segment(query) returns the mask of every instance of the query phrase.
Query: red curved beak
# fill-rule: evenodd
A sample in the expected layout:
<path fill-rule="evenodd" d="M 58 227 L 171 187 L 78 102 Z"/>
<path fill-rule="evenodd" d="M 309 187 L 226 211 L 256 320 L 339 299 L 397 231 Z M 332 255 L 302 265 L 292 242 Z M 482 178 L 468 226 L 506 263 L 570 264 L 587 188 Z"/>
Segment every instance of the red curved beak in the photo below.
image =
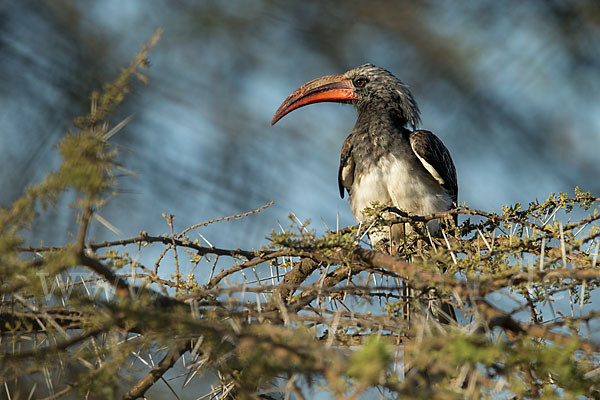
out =
<path fill-rule="evenodd" d="M 355 93 L 354 87 L 351 81 L 347 79 L 342 75 L 329 75 L 311 81 L 305 84 L 292 93 L 282 104 L 276 112 L 270 124 L 273 125 L 287 114 L 296 109 L 310 104 L 322 102 L 346 102 L 356 99 L 360 99 L 359 95 Z"/>

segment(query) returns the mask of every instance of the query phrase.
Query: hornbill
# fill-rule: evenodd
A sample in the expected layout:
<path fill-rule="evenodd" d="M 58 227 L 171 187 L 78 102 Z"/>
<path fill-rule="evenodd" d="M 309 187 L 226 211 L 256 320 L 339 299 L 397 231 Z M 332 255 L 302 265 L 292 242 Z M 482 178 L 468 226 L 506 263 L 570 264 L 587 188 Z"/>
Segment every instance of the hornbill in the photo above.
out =
<path fill-rule="evenodd" d="M 341 74 L 325 76 L 308 82 L 292 93 L 277 110 L 271 122 L 271 126 L 291 111 L 309 104 L 321 102 L 336 102 L 353 104 L 358 111 L 358 118 L 352 131 L 343 144 L 338 174 L 338 181 L 341 198 L 348 191 L 351 210 L 359 223 L 367 218 L 362 211 L 374 202 L 399 208 L 412 214 L 423 215 L 449 210 L 457 201 L 458 187 L 455 167 L 449 152 L 439 138 L 429 131 L 416 129 L 420 121 L 420 111 L 409 89 L 389 71 L 371 64 L 365 64 Z M 391 235 L 378 231 L 369 233 L 373 245 Z M 397 243 L 402 236 L 402 226 L 398 225 L 391 232 L 392 241 Z M 437 219 L 427 223 L 429 231 L 434 233 L 440 228 Z"/>
<path fill-rule="evenodd" d="M 320 102 L 336 102 L 353 104 L 359 113 L 353 129 L 342 146 L 338 175 L 338 181 L 341 198 L 348 190 L 351 209 L 357 221 L 362 222 L 368 217 L 362 211 L 375 202 L 385 205 L 391 205 L 413 214 L 422 215 L 449 210 L 457 201 L 458 187 L 455 167 L 448 150 L 437 136 L 427 130 L 415 130 L 420 122 L 420 111 L 409 89 L 389 71 L 371 64 L 365 64 L 341 74 L 325 76 L 308 82 L 292 93 L 277 110 L 271 122 L 272 126 L 288 113 L 303 106 Z M 390 233 L 378 229 L 368 233 L 373 245 L 380 246 L 384 239 L 390 237 L 393 244 L 399 242 L 405 232 L 402 225 L 395 225 Z M 441 323 L 456 319 L 453 308 L 447 303 L 442 303 L 440 312 L 440 301 L 434 300 L 429 302 L 428 307 Z M 431 233 L 435 233 L 439 228 L 439 221 L 433 220 L 426 224 Z"/>

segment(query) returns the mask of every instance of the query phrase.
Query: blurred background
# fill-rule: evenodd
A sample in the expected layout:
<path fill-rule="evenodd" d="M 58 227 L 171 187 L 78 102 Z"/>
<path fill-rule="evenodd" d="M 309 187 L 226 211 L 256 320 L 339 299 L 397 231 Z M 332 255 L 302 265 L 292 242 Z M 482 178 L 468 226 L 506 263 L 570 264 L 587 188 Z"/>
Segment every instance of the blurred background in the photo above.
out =
<path fill-rule="evenodd" d="M 600 194 L 598 150 L 600 146 L 600 2 L 551 0 L 499 2 L 492 0 L 465 3 L 413 1 L 227 1 L 107 0 L 91 2 L 14 0 L 0 2 L 0 205 L 7 206 L 20 196 L 26 186 L 39 181 L 61 161 L 54 146 L 72 128 L 72 119 L 89 111 L 89 94 L 117 76 L 157 28 L 165 29 L 162 38 L 150 55 L 149 84 L 135 83 L 132 94 L 113 116 L 112 126 L 134 113 L 133 121 L 112 139 L 119 147 L 121 164 L 140 176 L 122 178 L 119 195 L 99 212 L 127 237 L 144 230 L 154 235 L 169 231 L 161 213 L 174 214 L 176 230 L 209 219 L 251 210 L 273 200 L 276 204 L 262 213 L 239 221 L 209 226 L 201 232 L 216 247 L 259 247 L 271 230 L 287 224 L 287 214 L 292 211 L 302 220 L 311 219 L 314 229 L 336 228 L 338 212 L 340 226 L 355 224 L 347 203 L 338 195 L 337 174 L 340 147 L 356 120 L 354 107 L 332 103 L 306 107 L 286 117 L 274 127 L 269 126 L 272 115 L 288 94 L 307 81 L 326 74 L 341 73 L 367 61 L 388 69 L 409 85 L 422 111 L 423 128 L 433 131 L 443 140 L 453 156 L 459 176 L 459 200 L 475 208 L 498 211 L 503 204 L 545 199 L 550 192 L 573 191 L 574 186 Z M 45 216 L 45 227 L 32 233 L 32 238 L 53 246 L 71 239 L 65 233 L 77 229 L 69 195 Z M 119 236 L 96 222 L 91 233 L 96 240 L 115 239 Z"/>
<path fill-rule="evenodd" d="M 133 113 L 133 122 L 111 139 L 120 148 L 119 163 L 139 176 L 122 178 L 118 195 L 99 212 L 122 233 L 117 234 L 96 222 L 90 232 L 95 241 L 128 238 L 143 230 L 155 236 L 170 231 L 161 214 L 174 214 L 176 231 L 202 221 L 255 209 L 273 200 L 276 204 L 259 214 L 240 220 L 207 226 L 200 231 L 215 247 L 252 249 L 266 243 L 265 235 L 285 224 L 291 211 L 319 232 L 327 228 L 355 224 L 346 200 L 339 199 L 337 176 L 340 147 L 355 123 L 355 110 L 348 105 L 326 104 L 299 109 L 272 127 L 268 124 L 281 102 L 300 85 L 322 75 L 339 73 L 368 62 L 388 69 L 409 85 L 422 111 L 423 128 L 434 131 L 450 149 L 459 175 L 459 200 L 474 208 L 499 211 L 502 205 L 544 199 L 552 192 L 572 192 L 576 185 L 599 196 L 600 102 L 600 3 L 595 1 L 534 0 L 526 2 L 485 0 L 469 2 L 389 1 L 257 0 L 253 1 L 131 0 L 73 1 L 0 0 L 0 206 L 9 206 L 29 184 L 38 183 L 61 162 L 55 146 L 72 127 L 72 119 L 88 112 L 90 93 L 115 78 L 159 27 L 165 32 L 150 55 L 149 84 L 135 83 L 131 95 L 112 117 L 112 127 Z M 45 214 L 28 239 L 30 244 L 62 245 L 78 227 L 70 193 Z M 151 265 L 156 247 L 139 256 Z M 194 271 L 200 282 L 208 278 L 206 268 Z M 169 262 L 164 262 L 162 273 L 174 272 Z"/>

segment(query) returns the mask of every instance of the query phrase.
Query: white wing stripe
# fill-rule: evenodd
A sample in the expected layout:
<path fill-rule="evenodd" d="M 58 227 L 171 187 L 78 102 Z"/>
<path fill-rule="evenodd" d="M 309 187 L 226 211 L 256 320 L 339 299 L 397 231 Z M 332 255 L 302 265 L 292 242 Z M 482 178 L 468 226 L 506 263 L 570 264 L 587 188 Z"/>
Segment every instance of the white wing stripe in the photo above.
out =
<path fill-rule="evenodd" d="M 425 168 L 440 184 L 440 185 L 444 185 L 445 183 L 444 179 L 443 179 L 432 165 L 428 163 L 425 159 L 415 152 L 413 147 L 413 152 L 417 157 Z"/>

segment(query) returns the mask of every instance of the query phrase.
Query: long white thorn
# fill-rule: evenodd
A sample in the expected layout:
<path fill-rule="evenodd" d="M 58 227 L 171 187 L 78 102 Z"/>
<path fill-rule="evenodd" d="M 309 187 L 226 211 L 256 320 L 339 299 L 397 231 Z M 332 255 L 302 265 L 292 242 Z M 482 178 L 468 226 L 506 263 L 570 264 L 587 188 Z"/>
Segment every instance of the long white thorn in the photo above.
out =
<path fill-rule="evenodd" d="M 99 214 L 96 211 L 94 214 L 94 218 L 108 229 L 118 236 L 122 236 L 123 235 L 121 231 L 114 225 L 104 218 Z"/>
<path fill-rule="evenodd" d="M 442 228 L 441 231 L 442 233 L 448 249 L 450 252 L 452 258 L 455 265 L 458 265 L 458 263 L 455 255 L 452 249 L 451 248 L 450 244 L 444 230 Z"/>
<path fill-rule="evenodd" d="M 561 222 L 559 222 L 560 237 L 561 245 L 561 252 L 563 264 L 564 268 L 569 268 L 567 267 L 566 252 L 566 248 L 564 238 L 563 226 Z"/>
<path fill-rule="evenodd" d="M 214 246 L 200 233 L 197 234 L 208 244 L 210 248 L 214 248 Z"/>
<path fill-rule="evenodd" d="M 539 268 L 540 272 L 542 272 L 544 268 L 544 264 L 545 248 L 546 238 L 545 235 L 542 239 L 541 250 L 540 261 Z"/>
<path fill-rule="evenodd" d="M 433 250 L 434 248 L 434 253 L 437 253 L 437 248 L 433 240 L 429 229 L 426 223 L 425 225 L 426 231 L 428 235 L 429 241 L 430 239 L 430 245 L 431 243 Z"/>
<path fill-rule="evenodd" d="M 367 235 L 370 230 L 374 225 L 376 222 L 377 221 L 373 221 L 361 236 L 358 240 L 359 241 L 360 241 L 365 237 L 363 236 Z"/>
<path fill-rule="evenodd" d="M 579 306 L 580 310 L 580 314 L 584 313 L 583 312 L 584 301 L 586 289 L 587 282 L 585 279 L 582 284 L 582 286 L 580 296 L 580 302 Z"/>
<path fill-rule="evenodd" d="M 492 248 L 488 242 L 487 240 L 482 233 L 478 227 L 477 230 L 479 234 L 483 240 L 486 246 L 490 252 L 492 252 Z"/>
<path fill-rule="evenodd" d="M 600 245 L 600 241 L 599 240 L 596 244 L 596 246 L 593 258 L 592 267 L 593 268 L 595 268 L 597 263 L 599 250 Z"/>
<path fill-rule="evenodd" d="M 103 136 L 104 140 L 108 140 L 109 139 L 117 133 L 129 123 L 133 119 L 134 115 L 135 114 L 132 114 L 127 117 L 115 126 Z"/>

